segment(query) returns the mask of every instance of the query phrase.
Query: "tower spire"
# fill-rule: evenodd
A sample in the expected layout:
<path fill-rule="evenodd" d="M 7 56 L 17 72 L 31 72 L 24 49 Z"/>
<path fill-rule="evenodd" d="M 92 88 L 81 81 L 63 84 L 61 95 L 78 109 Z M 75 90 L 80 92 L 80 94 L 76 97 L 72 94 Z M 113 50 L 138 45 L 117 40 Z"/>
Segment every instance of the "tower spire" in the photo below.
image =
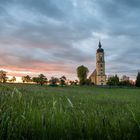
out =
<path fill-rule="evenodd" d="M 99 45 L 98 45 L 100 49 L 102 47 L 101 42 L 99 39 Z"/>

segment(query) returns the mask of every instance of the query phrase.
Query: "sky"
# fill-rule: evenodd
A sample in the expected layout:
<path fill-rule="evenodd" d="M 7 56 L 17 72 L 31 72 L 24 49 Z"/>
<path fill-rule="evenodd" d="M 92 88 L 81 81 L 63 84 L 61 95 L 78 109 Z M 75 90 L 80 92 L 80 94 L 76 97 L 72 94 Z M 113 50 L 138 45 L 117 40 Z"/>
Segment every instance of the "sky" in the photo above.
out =
<path fill-rule="evenodd" d="M 119 76 L 124 75 L 128 75 L 134 80 L 140 67 L 140 4 L 140 0 L 0 0 L 0 69 L 6 70 L 9 76 L 18 76 L 18 77 L 26 75 L 36 76 L 41 73 L 42 73 L 48 77 L 55 76 L 60 77 L 64 75 L 70 79 L 76 79 L 76 68 L 81 65 L 85 65 L 89 70 L 89 76 L 95 68 L 96 51 L 98 47 L 99 38 L 100 39 L 105 52 L 106 70 L 106 75 L 111 75 L 118 74 Z"/>

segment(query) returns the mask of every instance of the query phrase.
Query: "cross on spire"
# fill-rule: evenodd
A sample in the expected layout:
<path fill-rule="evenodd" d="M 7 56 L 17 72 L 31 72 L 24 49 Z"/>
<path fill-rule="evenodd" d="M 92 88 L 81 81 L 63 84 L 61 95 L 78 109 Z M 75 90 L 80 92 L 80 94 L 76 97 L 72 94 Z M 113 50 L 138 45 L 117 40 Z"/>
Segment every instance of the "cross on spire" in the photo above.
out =
<path fill-rule="evenodd" d="M 100 49 L 102 47 L 101 42 L 99 39 L 99 45 L 98 45 Z"/>

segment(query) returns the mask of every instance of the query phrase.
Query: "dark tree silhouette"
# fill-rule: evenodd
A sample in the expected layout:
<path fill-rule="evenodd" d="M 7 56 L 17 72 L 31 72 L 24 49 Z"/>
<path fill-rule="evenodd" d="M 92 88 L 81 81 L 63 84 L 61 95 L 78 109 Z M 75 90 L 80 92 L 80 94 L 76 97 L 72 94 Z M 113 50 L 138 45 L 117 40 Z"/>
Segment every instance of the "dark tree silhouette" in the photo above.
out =
<path fill-rule="evenodd" d="M 30 76 L 28 75 L 24 76 L 22 78 L 23 83 L 27 82 L 27 83 L 32 81 Z"/>
<path fill-rule="evenodd" d="M 136 87 L 140 87 L 140 72 L 138 72 L 136 79 L 136 85 L 135 83 Z"/>
<path fill-rule="evenodd" d="M 57 86 L 57 84 L 59 81 L 59 79 L 55 77 L 51 77 L 51 79 L 49 81 L 50 85 L 53 86 Z"/>
<path fill-rule="evenodd" d="M 41 86 L 46 83 L 47 83 L 47 79 L 45 75 L 41 74 L 36 78 L 38 78 L 37 81 Z"/>
<path fill-rule="evenodd" d="M 66 77 L 64 76 L 63 75 L 60 79 L 60 85 L 62 86 L 66 85 Z"/>
<path fill-rule="evenodd" d="M 121 81 L 119 82 L 119 86 L 132 86 L 132 85 L 129 80 L 125 81 Z"/>
<path fill-rule="evenodd" d="M 110 77 L 107 82 L 107 85 L 114 86 L 120 85 L 119 84 L 119 78 L 116 74 L 115 76 Z"/>
<path fill-rule="evenodd" d="M 32 80 L 33 82 L 39 84 L 39 78 L 37 77 L 33 77 Z"/>
<path fill-rule="evenodd" d="M 88 72 L 89 72 L 88 68 L 82 65 L 81 67 L 80 65 L 77 69 L 77 75 L 79 79 L 80 83 L 80 85 L 85 85 L 86 84 L 87 76 Z"/>

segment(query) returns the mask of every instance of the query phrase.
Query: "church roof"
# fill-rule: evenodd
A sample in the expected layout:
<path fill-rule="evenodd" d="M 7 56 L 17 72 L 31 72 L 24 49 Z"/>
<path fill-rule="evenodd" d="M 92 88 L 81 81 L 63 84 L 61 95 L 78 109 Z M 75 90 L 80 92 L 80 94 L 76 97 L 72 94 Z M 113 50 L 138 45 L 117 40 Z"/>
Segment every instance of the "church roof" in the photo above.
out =
<path fill-rule="evenodd" d="M 93 77 L 97 75 L 96 69 L 95 69 L 92 74 L 91 74 L 89 78 Z"/>
<path fill-rule="evenodd" d="M 100 48 L 97 49 L 97 53 L 102 52 L 104 52 L 104 48 L 103 50 L 102 47 L 100 40 L 99 43 L 98 47 Z"/>

